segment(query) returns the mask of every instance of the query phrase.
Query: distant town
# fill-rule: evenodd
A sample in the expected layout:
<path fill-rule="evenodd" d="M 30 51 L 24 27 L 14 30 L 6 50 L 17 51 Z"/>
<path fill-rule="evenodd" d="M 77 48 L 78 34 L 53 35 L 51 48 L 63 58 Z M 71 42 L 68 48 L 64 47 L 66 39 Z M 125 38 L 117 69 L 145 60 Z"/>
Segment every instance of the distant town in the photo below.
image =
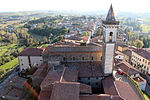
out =
<path fill-rule="evenodd" d="M 85 15 L 52 12 L 31 12 L 1 13 L 0 16 L 0 85 L 0 100 L 150 100 L 150 29 L 149 18 L 138 16 L 139 17 L 115 16 L 112 3 L 106 15 L 95 15 L 91 14 Z"/>

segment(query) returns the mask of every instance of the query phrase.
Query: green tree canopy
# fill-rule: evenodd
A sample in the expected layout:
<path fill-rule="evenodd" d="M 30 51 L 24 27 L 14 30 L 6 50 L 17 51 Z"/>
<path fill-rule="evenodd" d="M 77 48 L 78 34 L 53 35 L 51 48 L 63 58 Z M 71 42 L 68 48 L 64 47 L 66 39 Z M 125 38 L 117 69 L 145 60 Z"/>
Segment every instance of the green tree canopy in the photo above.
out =
<path fill-rule="evenodd" d="M 98 30 L 96 34 L 96 36 L 102 35 L 102 28 L 98 28 Z"/>
<path fill-rule="evenodd" d="M 90 36 L 90 33 L 88 32 L 82 32 L 82 36 Z"/>
<path fill-rule="evenodd" d="M 48 40 L 46 36 L 43 37 L 43 41 L 45 44 Z"/>
<path fill-rule="evenodd" d="M 142 48 L 144 44 L 143 43 L 141 40 L 138 39 L 136 40 L 134 45 L 138 48 Z"/>

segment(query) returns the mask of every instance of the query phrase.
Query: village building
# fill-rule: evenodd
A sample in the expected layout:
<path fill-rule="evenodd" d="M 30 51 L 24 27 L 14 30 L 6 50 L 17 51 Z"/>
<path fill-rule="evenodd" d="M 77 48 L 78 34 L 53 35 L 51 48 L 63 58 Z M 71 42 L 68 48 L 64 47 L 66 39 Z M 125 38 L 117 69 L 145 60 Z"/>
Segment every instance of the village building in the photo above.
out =
<path fill-rule="evenodd" d="M 150 57 L 149 59 L 150 55 L 150 52 L 147 51 L 142 49 L 134 49 L 136 50 L 132 50 L 131 64 L 141 72 L 145 74 L 150 74 Z"/>
<path fill-rule="evenodd" d="M 18 54 L 18 58 L 20 69 L 20 71 L 23 71 L 24 69 L 24 71 L 28 69 L 29 68 L 33 67 L 34 64 L 38 65 L 37 66 L 41 64 L 42 63 L 43 63 L 42 51 L 43 53 L 44 49 L 41 48 L 27 48 L 25 49 L 21 52 Z"/>

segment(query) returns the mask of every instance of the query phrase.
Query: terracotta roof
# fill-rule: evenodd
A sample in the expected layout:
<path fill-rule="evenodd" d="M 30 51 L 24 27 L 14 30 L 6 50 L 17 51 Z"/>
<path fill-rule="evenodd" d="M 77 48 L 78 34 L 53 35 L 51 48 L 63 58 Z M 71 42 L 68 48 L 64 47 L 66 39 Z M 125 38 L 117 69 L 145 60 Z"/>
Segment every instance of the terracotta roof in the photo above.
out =
<path fill-rule="evenodd" d="M 107 76 L 109 77 L 105 77 L 102 81 L 103 86 L 105 94 L 114 95 L 118 95 L 114 82 L 114 80 L 112 76 Z"/>
<path fill-rule="evenodd" d="M 122 53 L 128 56 L 131 56 L 132 52 L 132 51 L 128 49 L 122 52 Z"/>
<path fill-rule="evenodd" d="M 89 41 L 96 43 L 94 42 L 99 42 L 101 40 L 102 41 L 103 40 L 103 36 L 98 36 L 93 38 Z"/>
<path fill-rule="evenodd" d="M 64 83 L 60 82 L 62 83 L 56 82 L 53 87 L 53 88 L 50 100 L 79 100 L 80 86 L 80 84 L 79 83 L 71 82 L 62 82 Z"/>
<path fill-rule="evenodd" d="M 68 62 L 65 64 L 68 68 L 69 67 L 73 69 L 76 69 L 77 70 L 79 74 L 78 73 L 78 77 L 99 77 L 103 76 L 102 67 L 101 66 L 101 62 L 99 61 L 88 61 L 86 62 Z"/>
<path fill-rule="evenodd" d="M 52 84 L 57 81 L 62 82 L 76 82 L 78 78 L 78 72 L 76 70 L 72 70 L 72 69 L 61 66 L 59 66 L 63 68 L 61 69 L 59 69 L 52 71 L 49 72 L 41 84 L 41 89 L 46 89 L 51 88 Z"/>
<path fill-rule="evenodd" d="M 52 72 L 50 70 L 49 72 L 42 82 L 40 86 L 42 90 L 48 90 L 52 88 L 52 84 L 56 81 L 59 81 L 61 77 L 63 71 L 61 70 L 57 71 L 59 70 L 55 71 Z"/>
<path fill-rule="evenodd" d="M 98 94 L 93 94 L 91 95 L 80 95 L 80 100 L 124 100 L 122 98 L 117 95 L 101 94 L 97 95 Z"/>
<path fill-rule="evenodd" d="M 47 74 L 49 70 L 48 63 L 45 62 L 41 64 L 40 65 L 37 70 L 36 70 L 32 76 L 33 77 L 44 77 L 42 78 L 46 77 Z"/>
<path fill-rule="evenodd" d="M 19 53 L 18 52 L 18 56 L 42 56 L 42 54 L 44 50 L 43 48 L 25 48 L 24 50 Z"/>
<path fill-rule="evenodd" d="M 80 83 L 80 93 L 90 93 L 91 94 L 92 93 L 92 89 L 91 86 L 84 84 Z"/>
<path fill-rule="evenodd" d="M 132 51 L 143 57 L 149 60 L 150 60 L 150 52 L 147 51 L 142 49 L 135 49 Z"/>
<path fill-rule="evenodd" d="M 123 72 L 129 75 L 132 75 L 140 73 L 139 71 L 127 62 L 123 61 L 121 63 L 116 66 L 123 70 Z"/>
<path fill-rule="evenodd" d="M 119 94 L 123 99 L 128 100 L 140 100 L 129 84 L 127 82 L 117 81 L 116 79 L 115 84 Z"/>
<path fill-rule="evenodd" d="M 50 100 L 50 98 L 52 91 L 51 90 L 47 91 L 45 91 L 41 90 L 39 96 L 38 100 Z"/>
<path fill-rule="evenodd" d="M 75 70 L 73 70 L 69 68 L 65 67 L 64 72 L 64 74 L 62 74 L 62 79 L 63 77 L 62 82 L 76 82 L 78 79 L 78 72 Z"/>

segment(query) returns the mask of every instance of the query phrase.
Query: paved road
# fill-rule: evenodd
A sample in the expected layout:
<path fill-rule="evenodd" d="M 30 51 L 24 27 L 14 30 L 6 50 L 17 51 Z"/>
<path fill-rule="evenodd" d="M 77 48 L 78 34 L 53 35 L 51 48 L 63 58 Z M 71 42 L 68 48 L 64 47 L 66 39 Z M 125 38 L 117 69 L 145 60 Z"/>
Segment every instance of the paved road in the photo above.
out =
<path fill-rule="evenodd" d="M 18 71 L 16 71 L 16 69 L 18 66 L 12 71 L 12 72 L 4 81 L 0 83 L 0 90 L 4 84 L 8 82 L 11 78 L 18 75 Z"/>
<path fill-rule="evenodd" d="M 116 69 L 114 69 L 113 73 L 113 77 L 114 76 L 116 80 L 125 81 L 123 82 L 128 82 L 128 83 L 132 88 L 138 97 L 141 98 L 141 100 L 143 99 L 141 97 L 136 88 L 127 78 L 125 75 L 121 75 L 117 73 Z"/>
<path fill-rule="evenodd" d="M 150 85 L 146 84 L 146 88 L 145 89 L 146 93 L 150 96 Z"/>

